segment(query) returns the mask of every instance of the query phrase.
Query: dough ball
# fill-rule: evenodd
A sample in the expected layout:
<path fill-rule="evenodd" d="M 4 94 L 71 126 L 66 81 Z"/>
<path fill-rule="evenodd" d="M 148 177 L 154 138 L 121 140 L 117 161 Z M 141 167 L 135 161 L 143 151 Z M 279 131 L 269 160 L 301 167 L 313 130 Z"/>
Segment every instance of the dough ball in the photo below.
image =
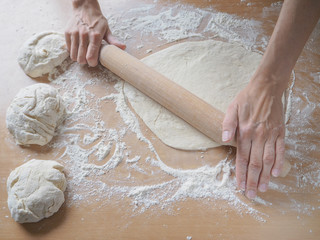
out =
<path fill-rule="evenodd" d="M 65 39 L 63 34 L 55 32 L 50 31 L 36 34 L 29 39 L 25 43 L 20 50 L 18 58 L 18 62 L 21 67 L 28 76 L 33 77 L 39 77 L 43 75 L 51 72 L 55 67 L 60 65 L 69 55 L 65 47 Z"/>
<path fill-rule="evenodd" d="M 48 218 L 58 211 L 64 201 L 64 192 L 66 188 L 66 181 L 62 165 L 52 160 L 37 160 L 33 159 L 22 165 L 11 172 L 7 180 L 8 204 L 9 209 L 14 220 L 20 223 L 37 222 L 44 218 Z"/>
<path fill-rule="evenodd" d="M 229 104 L 237 94 L 241 90 L 246 86 L 258 65 L 261 59 L 261 55 L 257 53 L 249 51 L 239 44 L 208 40 L 209 41 L 190 42 L 186 42 L 174 45 L 142 59 L 145 64 L 154 69 L 221 111 L 225 112 Z M 133 108 L 146 124 L 159 138 L 165 144 L 174 148 L 186 150 L 200 150 L 220 146 L 178 117 L 127 83 L 124 83 L 124 92 Z"/>
<path fill-rule="evenodd" d="M 46 84 L 35 84 L 22 89 L 19 92 L 15 97 L 7 110 L 6 121 L 8 130 L 14 137 L 17 144 L 21 145 L 36 144 L 42 146 L 50 142 L 54 134 L 56 128 L 64 119 L 66 110 L 62 99 L 55 88 Z"/>

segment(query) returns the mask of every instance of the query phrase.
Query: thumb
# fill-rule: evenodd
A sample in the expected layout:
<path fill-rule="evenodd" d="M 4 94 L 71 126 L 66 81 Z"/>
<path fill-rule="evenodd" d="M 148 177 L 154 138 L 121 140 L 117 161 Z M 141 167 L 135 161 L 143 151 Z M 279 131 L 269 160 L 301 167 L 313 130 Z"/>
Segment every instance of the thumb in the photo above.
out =
<path fill-rule="evenodd" d="M 114 45 L 118 47 L 123 50 L 127 49 L 126 48 L 126 45 L 118 40 L 117 38 L 113 36 L 110 30 L 111 29 L 108 29 L 104 37 L 104 40 L 108 43 L 112 45 Z"/>
<path fill-rule="evenodd" d="M 233 140 L 235 136 L 235 134 L 238 124 L 238 113 L 236 105 L 235 105 L 232 103 L 231 103 L 228 108 L 222 125 L 222 141 L 225 142 L 229 142 Z"/>

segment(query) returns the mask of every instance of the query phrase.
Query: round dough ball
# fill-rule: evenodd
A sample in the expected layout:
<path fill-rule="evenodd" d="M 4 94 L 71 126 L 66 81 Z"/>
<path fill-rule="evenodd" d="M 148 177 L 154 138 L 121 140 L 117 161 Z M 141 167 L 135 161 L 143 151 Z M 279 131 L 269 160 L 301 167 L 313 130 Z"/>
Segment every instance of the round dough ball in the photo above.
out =
<path fill-rule="evenodd" d="M 55 67 L 60 65 L 69 55 L 69 54 L 65 47 L 65 39 L 63 34 L 51 31 L 36 34 L 26 41 L 20 50 L 18 58 L 18 62 L 21 67 L 28 76 L 33 77 L 39 77 L 43 75 L 51 72 Z"/>
<path fill-rule="evenodd" d="M 58 211 L 64 201 L 64 192 L 66 188 L 66 181 L 62 165 L 52 160 L 37 160 L 33 159 L 22 165 L 11 172 L 7 180 L 8 204 L 9 209 L 14 220 L 20 223 L 37 222 L 44 218 L 48 218 Z"/>
<path fill-rule="evenodd" d="M 6 121 L 8 130 L 14 137 L 17 144 L 22 145 L 36 144 L 42 146 L 50 142 L 54 134 L 56 128 L 64 119 L 66 110 L 62 99 L 55 88 L 46 84 L 35 84 L 22 89 L 19 92 L 15 97 L 7 110 Z"/>

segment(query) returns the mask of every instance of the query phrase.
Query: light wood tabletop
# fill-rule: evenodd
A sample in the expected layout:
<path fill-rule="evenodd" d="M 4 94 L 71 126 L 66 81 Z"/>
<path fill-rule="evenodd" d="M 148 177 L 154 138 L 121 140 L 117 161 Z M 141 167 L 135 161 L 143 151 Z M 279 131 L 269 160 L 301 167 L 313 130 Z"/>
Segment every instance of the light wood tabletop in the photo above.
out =
<path fill-rule="evenodd" d="M 259 195 L 262 202 L 255 202 L 247 199 L 240 193 L 234 193 L 241 202 L 258 212 L 254 214 L 245 208 L 239 211 L 237 203 L 233 207 L 228 201 L 206 198 L 190 198 L 174 201 L 168 205 L 156 204 L 142 211 L 135 208 L 130 196 L 119 198 L 116 194 L 106 197 L 85 195 L 86 199 L 78 200 L 68 185 L 66 196 L 66 201 L 58 212 L 49 218 L 33 224 L 19 224 L 12 219 L 7 204 L 6 180 L 12 170 L 30 159 L 51 159 L 65 164 L 63 157 L 63 149 L 48 147 L 22 147 L 15 144 L 6 127 L 6 111 L 13 98 L 21 88 L 40 82 L 49 83 L 47 76 L 36 79 L 29 78 L 18 65 L 17 58 L 21 45 L 33 34 L 48 30 L 64 31 L 67 21 L 71 14 L 71 1 L 61 0 L 50 1 L 24 0 L 16 1 L 2 0 L 0 11 L 0 48 L 1 52 L 0 65 L 0 137 L 0 239 L 189 239 L 320 239 L 320 162 L 319 125 L 320 59 L 320 23 L 315 29 L 296 65 L 292 79 L 294 83 L 289 91 L 290 115 L 287 124 L 286 157 L 294 167 L 286 178 L 272 180 L 277 187 Z M 111 30 L 126 42 L 128 52 L 139 59 L 181 41 L 192 40 L 196 41 L 212 38 L 227 41 L 233 39 L 244 44 L 252 42 L 257 43 L 254 50 L 263 52 L 270 36 L 281 7 L 281 2 L 266 0 L 183 0 L 179 1 L 163 0 L 100 0 L 103 12 L 108 17 Z M 166 165 L 174 169 L 195 169 L 206 165 L 214 166 L 228 155 L 231 160 L 234 155 L 234 148 L 222 147 L 205 151 L 184 151 L 173 149 L 163 144 L 139 119 L 142 133 L 154 146 L 159 157 Z M 154 15 L 172 9 L 175 15 L 181 10 L 192 11 L 198 16 L 204 16 L 196 33 L 203 32 L 192 36 L 192 31 L 186 32 L 187 36 L 171 43 L 161 31 L 169 30 L 159 26 L 154 33 L 145 31 L 128 23 L 128 19 L 137 22 L 148 14 Z M 142 160 L 151 154 L 145 142 L 139 140 L 135 134 L 129 132 L 124 138 L 127 147 L 131 152 L 130 158 L 140 155 Z M 210 17 L 210 13 L 225 13 L 217 16 L 222 26 L 227 20 L 226 15 L 239 20 L 223 32 L 212 34 L 205 29 Z M 112 102 L 101 107 L 102 118 L 110 127 L 122 121 Z M 175 176 L 132 173 L 140 184 L 149 185 L 171 180 Z M 81 78 L 85 80 L 89 76 L 103 76 L 101 68 L 83 67 L 74 68 L 81 73 Z M 127 177 L 120 165 L 119 172 L 107 173 L 102 176 L 109 184 Z M 114 83 L 99 81 L 90 87 L 90 91 L 97 96 L 104 96 L 105 91 L 102 87 L 108 84 L 112 87 Z M 241 29 L 256 30 L 260 34 L 253 32 L 241 33 Z M 66 164 L 67 181 L 71 171 Z"/>

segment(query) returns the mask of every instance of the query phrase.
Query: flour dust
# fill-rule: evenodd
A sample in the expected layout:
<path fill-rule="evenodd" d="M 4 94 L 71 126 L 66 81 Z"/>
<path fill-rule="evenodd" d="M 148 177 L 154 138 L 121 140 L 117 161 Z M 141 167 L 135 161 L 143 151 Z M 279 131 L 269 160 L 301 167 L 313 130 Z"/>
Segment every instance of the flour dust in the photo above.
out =
<path fill-rule="evenodd" d="M 187 199 L 195 199 L 204 203 L 209 200 L 211 206 L 220 201 L 226 202 L 229 206 L 240 214 L 249 214 L 260 221 L 266 221 L 268 215 L 256 209 L 255 204 L 270 206 L 274 205 L 270 200 L 257 197 L 255 203 L 245 200 L 236 188 L 233 162 L 230 154 L 214 167 L 205 165 L 196 169 L 182 170 L 167 166 L 159 156 L 151 141 L 142 134 L 137 117 L 128 106 L 122 91 L 123 81 L 102 67 L 93 72 L 88 68 L 66 61 L 60 70 L 52 73 L 49 78 L 54 86 L 58 88 L 68 106 L 68 115 L 65 122 L 58 130 L 57 135 L 50 144 L 65 166 L 68 178 L 68 191 L 67 204 L 72 205 L 84 202 L 97 201 L 103 206 L 110 198 L 129 199 L 134 215 L 153 208 L 165 211 L 171 211 L 174 204 Z M 158 10 L 155 3 L 140 8 L 136 8 L 122 14 L 108 16 L 109 23 L 114 34 L 123 39 L 128 41 L 134 37 L 140 37 L 141 43 L 137 49 L 150 52 L 155 49 L 144 49 L 150 44 L 149 35 L 163 44 L 191 38 L 201 39 L 216 38 L 228 41 L 237 41 L 253 51 L 261 51 L 265 49 L 268 38 L 262 33 L 260 21 L 242 18 L 210 9 L 200 9 L 188 6 L 175 5 Z M 319 163 L 312 161 L 312 157 L 306 158 L 299 153 L 307 146 L 296 137 L 299 133 L 317 134 L 310 125 L 307 129 L 301 118 L 309 119 L 318 105 L 306 95 L 296 96 L 297 92 L 293 84 L 290 89 L 291 105 L 296 104 L 303 97 L 310 100 L 310 104 L 305 106 L 292 107 L 288 122 L 287 142 L 289 146 L 287 153 L 289 159 L 294 156 L 298 157 L 303 163 L 308 162 L 309 173 L 299 172 L 301 166 L 295 165 L 297 177 L 292 177 L 292 182 L 302 188 L 309 184 L 319 188 L 320 178 Z M 280 178 L 270 182 L 270 189 L 287 196 L 293 210 L 309 214 L 320 206 L 300 202 L 292 197 L 297 190 L 289 184 L 283 183 Z M 146 154 L 138 153 L 127 139 L 133 135 L 146 150 Z M 110 115 L 117 121 L 107 121 L 100 111 L 107 108 L 111 111 Z M 310 151 L 317 151 L 316 143 L 308 145 Z M 319 81 L 319 74 L 314 77 L 314 81 Z M 134 14 L 141 16 L 137 18 Z"/>

